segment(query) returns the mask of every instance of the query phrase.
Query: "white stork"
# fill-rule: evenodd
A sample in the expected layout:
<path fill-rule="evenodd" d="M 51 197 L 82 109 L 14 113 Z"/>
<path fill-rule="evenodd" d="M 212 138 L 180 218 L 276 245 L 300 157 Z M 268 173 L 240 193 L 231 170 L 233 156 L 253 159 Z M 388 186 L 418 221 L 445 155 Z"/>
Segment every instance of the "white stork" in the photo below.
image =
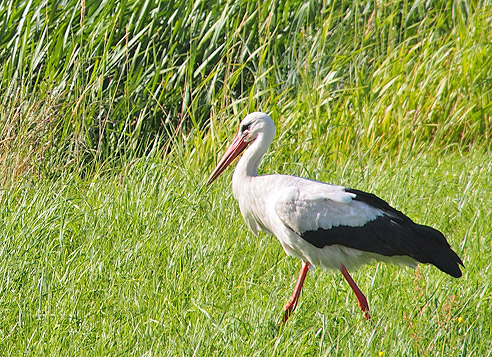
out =
<path fill-rule="evenodd" d="M 375 195 L 358 190 L 298 177 L 278 174 L 258 176 L 257 170 L 263 156 L 267 151 L 274 137 L 275 127 L 272 118 L 265 113 L 255 112 L 246 116 L 241 123 L 237 136 L 208 179 L 207 184 L 211 184 L 226 168 L 239 155 L 248 147 L 236 166 L 232 180 L 233 192 L 247 225 L 256 235 L 260 229 L 276 236 L 287 254 L 301 259 L 303 263 L 292 297 L 284 307 L 285 311 L 281 322 L 285 322 L 296 307 L 306 275 L 311 265 L 328 269 L 339 269 L 356 295 L 360 309 L 364 312 L 366 320 L 370 318 L 367 300 L 347 271 L 377 260 L 416 267 L 418 262 L 432 264 L 447 274 L 457 278 L 462 275 L 459 265 L 464 266 L 461 260 L 451 248 L 443 234 L 436 229 L 415 223 L 408 217 Z"/>

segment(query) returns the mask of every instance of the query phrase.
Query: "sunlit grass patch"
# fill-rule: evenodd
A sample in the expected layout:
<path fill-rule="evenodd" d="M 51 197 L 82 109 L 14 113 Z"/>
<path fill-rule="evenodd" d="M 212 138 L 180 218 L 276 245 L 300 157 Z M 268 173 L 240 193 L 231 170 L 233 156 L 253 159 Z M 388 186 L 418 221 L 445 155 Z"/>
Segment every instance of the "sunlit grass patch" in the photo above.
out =
<path fill-rule="evenodd" d="M 195 351 L 205 355 L 217 351 L 230 355 L 263 353 L 283 355 L 295 353 L 359 353 L 361 349 L 373 355 L 394 354 L 487 352 L 490 333 L 490 286 L 485 279 L 491 247 L 487 242 L 488 201 L 491 165 L 485 164 L 486 151 L 463 155 L 452 152 L 433 159 L 425 154 L 400 159 L 405 163 L 393 165 L 389 160 L 367 162 L 368 177 L 358 181 L 359 187 L 375 192 L 409 214 L 414 220 L 437 227 L 447 235 L 452 246 L 463 259 L 466 267 L 462 279 L 453 279 L 427 265 L 415 270 L 380 264 L 363 268 L 352 274 L 371 302 L 373 321 L 366 322 L 358 309 L 352 293 L 339 274 L 318 270 L 308 275 L 299 306 L 285 327 L 279 330 L 273 329 L 291 292 L 300 262 L 287 257 L 274 237 L 262 234 L 257 238 L 247 231 L 231 194 L 227 174 L 209 189 L 202 185 L 209 171 L 195 159 L 188 161 L 152 158 L 135 161 L 118 175 L 101 177 L 92 183 L 68 179 L 4 191 L 2 198 L 2 262 L 1 266 L 2 352 L 54 353 L 57 349 L 67 353 L 120 352 L 186 354 Z M 340 166 L 328 174 L 332 181 L 356 183 L 349 172 Z M 454 174 L 477 166 L 483 167 L 473 177 Z M 302 161 L 308 171 L 318 164 L 315 157 Z M 471 226 L 468 218 L 481 211 L 481 218 Z M 354 156 L 348 163 L 355 166 L 359 160 Z"/>

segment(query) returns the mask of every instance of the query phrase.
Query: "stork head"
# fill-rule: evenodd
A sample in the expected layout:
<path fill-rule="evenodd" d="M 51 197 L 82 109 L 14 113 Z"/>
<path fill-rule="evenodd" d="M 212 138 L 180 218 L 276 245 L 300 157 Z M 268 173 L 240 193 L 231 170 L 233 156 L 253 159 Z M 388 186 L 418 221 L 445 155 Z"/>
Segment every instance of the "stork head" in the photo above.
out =
<path fill-rule="evenodd" d="M 267 135 L 273 137 L 275 133 L 275 127 L 272 118 L 268 114 L 261 112 L 254 112 L 249 114 L 241 121 L 237 137 L 238 136 L 242 136 L 244 141 L 249 143 L 255 140 L 259 134 Z"/>
<path fill-rule="evenodd" d="M 250 144 L 260 136 L 266 137 L 269 146 L 275 134 L 275 127 L 272 119 L 268 114 L 261 112 L 254 112 L 247 115 L 241 122 L 236 137 L 212 173 L 207 181 L 207 185 L 211 184 L 246 148 Z"/>

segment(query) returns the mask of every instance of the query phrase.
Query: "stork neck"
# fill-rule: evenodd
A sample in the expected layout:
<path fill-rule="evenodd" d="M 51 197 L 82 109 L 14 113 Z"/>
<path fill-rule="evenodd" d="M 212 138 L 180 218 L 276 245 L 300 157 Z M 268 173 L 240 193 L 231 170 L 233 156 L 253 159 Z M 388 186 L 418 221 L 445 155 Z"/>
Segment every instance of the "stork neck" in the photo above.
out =
<path fill-rule="evenodd" d="M 258 168 L 262 158 L 267 151 L 273 138 L 270 138 L 263 134 L 259 134 L 252 144 L 246 149 L 239 161 L 234 171 L 233 178 L 233 192 L 236 197 L 241 190 L 241 186 L 245 185 L 249 178 L 257 176 Z"/>

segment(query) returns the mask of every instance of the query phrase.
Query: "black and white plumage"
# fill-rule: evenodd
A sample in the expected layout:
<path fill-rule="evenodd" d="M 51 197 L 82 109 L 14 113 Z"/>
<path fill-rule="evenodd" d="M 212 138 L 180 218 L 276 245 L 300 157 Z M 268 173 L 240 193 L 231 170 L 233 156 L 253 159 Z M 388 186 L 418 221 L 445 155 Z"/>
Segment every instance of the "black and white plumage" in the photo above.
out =
<path fill-rule="evenodd" d="M 409 218 L 375 195 L 358 190 L 288 175 L 271 175 L 257 176 L 257 170 L 261 160 L 274 138 L 275 128 L 272 118 L 264 113 L 257 112 L 247 115 L 242 121 L 236 138 L 211 175 L 207 183 L 213 182 L 237 156 L 246 150 L 236 166 L 233 177 L 233 192 L 248 227 L 256 234 L 261 230 L 274 234 L 279 240 L 287 254 L 300 259 L 304 262 L 292 297 L 285 307 L 284 323 L 295 308 L 310 264 L 327 269 L 339 269 L 350 284 L 365 315 L 366 319 L 370 318 L 367 300 L 350 276 L 348 271 L 375 260 L 407 265 L 414 267 L 420 262 L 433 264 L 444 272 L 456 278 L 461 276 L 462 261 L 450 247 L 442 233 L 433 228 L 415 223 Z"/>

